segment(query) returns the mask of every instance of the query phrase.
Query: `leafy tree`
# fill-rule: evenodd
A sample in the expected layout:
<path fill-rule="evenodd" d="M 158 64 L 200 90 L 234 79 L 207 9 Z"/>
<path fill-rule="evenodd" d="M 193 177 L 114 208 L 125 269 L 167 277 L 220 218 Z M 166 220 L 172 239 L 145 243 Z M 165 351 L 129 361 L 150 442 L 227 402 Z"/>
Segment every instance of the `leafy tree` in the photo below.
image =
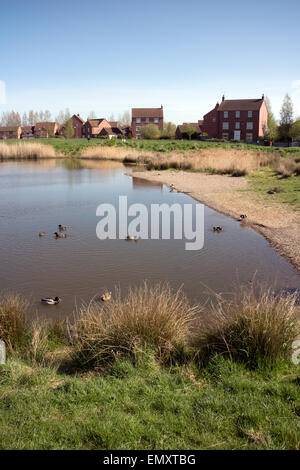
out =
<path fill-rule="evenodd" d="M 293 123 L 293 106 L 292 101 L 289 95 L 287 93 L 284 99 L 280 113 L 280 118 L 279 131 L 280 137 L 286 141 L 289 139 L 289 135 L 291 127 Z"/>
<path fill-rule="evenodd" d="M 289 137 L 292 139 L 300 139 L 300 116 L 299 118 L 297 118 L 295 122 L 294 121 L 290 128 Z"/>
<path fill-rule="evenodd" d="M 192 136 L 197 133 L 197 132 L 196 128 L 192 125 L 187 125 L 184 129 L 184 133 L 189 139 L 190 141 L 192 137 Z"/>
<path fill-rule="evenodd" d="M 161 133 L 161 137 L 164 138 L 174 139 L 175 138 L 176 126 L 174 123 L 170 122 L 164 122 L 163 129 L 163 130 Z"/>
<path fill-rule="evenodd" d="M 160 133 L 158 127 L 154 124 L 147 124 L 149 125 L 142 126 L 141 129 L 141 134 L 144 139 L 156 139 L 159 137 Z"/>
<path fill-rule="evenodd" d="M 266 101 L 268 112 L 268 116 L 267 127 L 264 131 L 264 136 L 269 139 L 273 141 L 277 140 L 278 138 L 278 125 L 272 110 L 270 99 L 266 96 Z"/>
<path fill-rule="evenodd" d="M 69 118 L 65 123 L 64 125 L 63 134 L 65 138 L 72 138 L 74 136 L 74 132 L 73 123 L 71 118 Z"/>

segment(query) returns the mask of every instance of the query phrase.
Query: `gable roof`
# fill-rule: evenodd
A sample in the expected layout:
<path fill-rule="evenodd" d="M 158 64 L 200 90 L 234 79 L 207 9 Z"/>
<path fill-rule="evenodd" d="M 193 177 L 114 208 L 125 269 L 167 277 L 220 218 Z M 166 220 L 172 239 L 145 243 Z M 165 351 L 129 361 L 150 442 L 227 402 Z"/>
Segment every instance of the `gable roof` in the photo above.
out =
<path fill-rule="evenodd" d="M 223 100 L 219 106 L 218 111 L 252 111 L 259 110 L 264 100 L 265 99 L 262 98 L 258 99 L 249 99 L 227 100 Z"/>
<path fill-rule="evenodd" d="M 75 114 L 71 117 L 74 118 L 75 117 L 76 118 L 82 122 L 83 124 L 85 122 L 83 118 L 78 114 L 75 115 Z"/>
<path fill-rule="evenodd" d="M 19 126 L 15 125 L 17 126 L 6 126 L 0 127 L 0 132 L 15 131 L 16 131 L 21 127 Z"/>
<path fill-rule="evenodd" d="M 132 118 L 141 117 L 159 117 L 163 118 L 163 107 L 159 107 L 161 108 L 132 108 Z"/>
<path fill-rule="evenodd" d="M 39 130 L 45 130 L 49 131 L 50 130 L 54 132 L 55 128 L 57 127 L 57 123 L 55 122 L 38 122 L 40 123 L 36 123 L 34 127 L 35 127 L 35 132 Z"/>
<path fill-rule="evenodd" d="M 106 120 L 105 118 L 97 118 L 89 119 L 88 117 L 87 121 L 91 126 L 92 127 L 98 127 L 103 121 L 107 121 Z"/>

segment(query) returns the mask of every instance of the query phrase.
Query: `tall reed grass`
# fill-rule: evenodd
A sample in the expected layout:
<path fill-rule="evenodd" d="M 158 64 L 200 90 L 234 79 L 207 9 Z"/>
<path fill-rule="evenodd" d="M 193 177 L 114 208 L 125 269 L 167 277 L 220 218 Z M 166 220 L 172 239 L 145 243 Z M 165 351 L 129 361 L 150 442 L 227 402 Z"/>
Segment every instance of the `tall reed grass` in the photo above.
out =
<path fill-rule="evenodd" d="M 193 338 L 192 345 L 198 353 L 199 358 L 206 361 L 216 354 L 220 354 L 245 363 L 250 367 L 265 366 L 272 366 L 283 360 L 290 360 L 292 343 L 300 336 L 300 323 L 296 316 L 296 295 L 286 295 L 278 296 L 270 289 L 264 289 L 253 287 L 241 287 L 231 302 L 219 296 L 217 303 L 212 307 L 205 324 L 198 322 L 198 331 Z"/>
<path fill-rule="evenodd" d="M 47 145 L 38 143 L 21 142 L 16 144 L 12 144 L 0 143 L 0 160 L 11 159 L 27 159 L 48 158 L 55 157 L 55 150 L 51 145 Z"/>
<path fill-rule="evenodd" d="M 81 157 L 88 158 L 93 158 L 117 160 L 125 162 L 132 162 L 144 165 L 150 170 L 154 169 L 159 170 L 171 169 L 199 171 L 205 171 L 210 173 L 227 174 L 235 176 L 241 176 L 251 173 L 264 166 L 277 162 L 279 158 L 278 154 L 259 151 L 253 151 L 218 148 L 196 150 L 183 153 L 184 152 L 173 151 L 166 153 L 157 152 L 145 150 L 130 149 L 123 147 L 114 147 L 98 146 L 85 149 Z"/>
<path fill-rule="evenodd" d="M 74 358 L 79 365 L 87 367 L 103 366 L 118 357 L 126 356 L 133 359 L 137 350 L 147 347 L 154 348 L 157 359 L 161 362 L 167 362 L 174 358 L 178 358 L 183 348 L 187 345 L 191 324 L 198 311 L 197 307 L 191 307 L 189 303 L 181 291 L 174 293 L 167 284 L 150 287 L 145 283 L 142 287 L 131 289 L 123 300 L 118 289 L 109 303 L 101 303 L 94 301 L 80 309 L 73 331 L 74 345 Z"/>

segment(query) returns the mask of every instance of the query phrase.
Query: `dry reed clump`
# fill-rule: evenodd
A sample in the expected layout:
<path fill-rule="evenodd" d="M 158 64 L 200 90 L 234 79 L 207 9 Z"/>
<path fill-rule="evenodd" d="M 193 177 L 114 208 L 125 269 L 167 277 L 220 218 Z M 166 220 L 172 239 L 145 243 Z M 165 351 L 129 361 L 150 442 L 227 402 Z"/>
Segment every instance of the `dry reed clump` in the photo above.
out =
<path fill-rule="evenodd" d="M 87 148 L 81 153 L 81 158 L 86 158 L 107 160 L 111 160 L 132 162 L 136 162 L 140 153 L 134 149 L 128 149 L 124 147 L 119 147 L 98 145 L 98 146 Z"/>
<path fill-rule="evenodd" d="M 0 338 L 6 343 L 8 350 L 12 353 L 16 352 L 19 348 L 23 346 L 27 340 L 28 336 L 28 326 L 26 322 L 26 314 L 29 307 L 29 303 L 19 295 L 11 293 L 7 293 L 1 295 L 0 302 Z"/>
<path fill-rule="evenodd" d="M 249 367 L 268 366 L 272 367 L 281 360 L 290 360 L 292 352 L 292 343 L 300 336 L 300 325 L 296 315 L 296 295 L 276 296 L 272 289 L 256 292 L 254 287 L 246 288 L 231 301 L 220 298 L 217 303 L 212 309 L 206 324 L 198 326 L 198 333 L 194 335 L 192 343 L 197 352 L 199 358 L 206 361 L 216 354 L 222 354 L 232 359 L 246 363 Z"/>
<path fill-rule="evenodd" d="M 179 358 L 188 340 L 190 326 L 198 308 L 191 307 L 181 291 L 174 293 L 167 284 L 150 287 L 146 283 L 142 287 L 131 289 L 123 300 L 118 290 L 110 302 L 100 304 L 95 300 L 80 309 L 77 320 L 72 330 L 74 352 L 73 356 L 77 364 L 86 367 L 101 367 L 111 362 L 117 357 L 127 357 L 134 361 L 136 352 L 148 347 L 153 348 L 158 360 L 163 363 L 167 362 L 174 358 Z"/>
<path fill-rule="evenodd" d="M 277 174 L 281 175 L 284 177 L 289 177 L 293 175 L 294 173 L 299 174 L 298 172 L 300 172 L 300 168 L 293 157 L 289 157 L 284 159 L 280 159 L 275 166 L 275 171 L 276 169 Z"/>
<path fill-rule="evenodd" d="M 54 148 L 50 145 L 46 145 L 38 143 L 21 142 L 23 143 L 11 144 L 0 143 L 0 159 L 25 159 L 48 158 L 55 157 L 55 152 Z"/>
<path fill-rule="evenodd" d="M 205 171 L 209 173 L 226 174 L 234 176 L 243 176 L 252 172 L 263 166 L 273 163 L 279 159 L 278 155 L 272 153 L 262 152 L 256 152 L 228 149 L 230 150 L 214 148 L 213 150 L 209 149 L 200 150 L 187 154 L 182 154 L 178 152 L 173 152 L 162 155 L 158 153 L 148 156 L 144 156 L 139 159 L 146 164 L 148 169 L 166 169 L 171 168 L 184 170 Z"/>

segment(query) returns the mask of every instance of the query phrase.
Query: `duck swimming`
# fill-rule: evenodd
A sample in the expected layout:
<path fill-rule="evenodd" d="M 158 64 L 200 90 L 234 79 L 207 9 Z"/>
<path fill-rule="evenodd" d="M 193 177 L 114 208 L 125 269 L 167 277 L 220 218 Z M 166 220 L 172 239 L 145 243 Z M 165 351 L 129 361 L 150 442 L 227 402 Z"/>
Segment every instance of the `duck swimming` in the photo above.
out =
<path fill-rule="evenodd" d="M 214 226 L 213 229 L 214 232 L 220 232 L 224 229 L 220 226 Z"/>
<path fill-rule="evenodd" d="M 55 238 L 67 238 L 67 235 L 62 233 L 54 232 Z"/>
<path fill-rule="evenodd" d="M 128 234 L 125 240 L 128 241 L 136 241 L 136 242 L 140 239 L 136 236 L 130 236 Z"/>
<path fill-rule="evenodd" d="M 59 303 L 60 303 L 61 299 L 58 297 L 46 297 L 41 299 L 41 303 L 44 303 L 50 305 L 55 305 Z"/>
<path fill-rule="evenodd" d="M 105 293 L 100 296 L 102 297 L 100 297 L 102 301 L 109 301 L 111 298 L 111 292 L 105 292 Z"/>
<path fill-rule="evenodd" d="M 66 226 L 62 226 L 60 223 L 58 226 L 59 231 L 62 232 L 67 230 L 67 227 Z"/>
<path fill-rule="evenodd" d="M 39 232 L 39 237 L 42 237 L 48 235 L 44 232 Z"/>

